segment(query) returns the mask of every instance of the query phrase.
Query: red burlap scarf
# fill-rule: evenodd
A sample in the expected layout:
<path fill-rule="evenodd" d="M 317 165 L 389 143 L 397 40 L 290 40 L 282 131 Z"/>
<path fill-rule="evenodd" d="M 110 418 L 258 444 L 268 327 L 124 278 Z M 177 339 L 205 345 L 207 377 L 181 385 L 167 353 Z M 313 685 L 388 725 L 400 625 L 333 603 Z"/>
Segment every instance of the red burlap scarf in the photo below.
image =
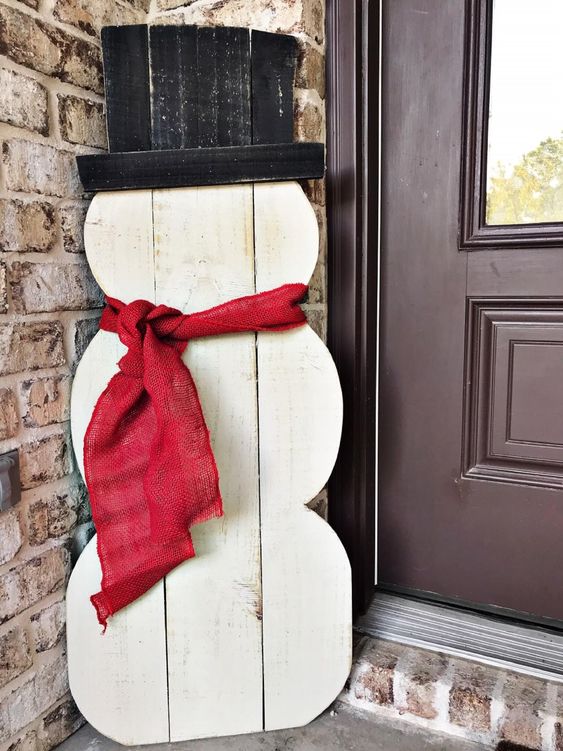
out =
<path fill-rule="evenodd" d="M 120 371 L 112 378 L 96 405 L 84 439 L 85 478 L 89 491 L 102 571 L 101 591 L 91 597 L 101 624 L 106 626 L 108 617 L 138 598 L 181 562 L 195 555 L 189 527 L 223 514 L 218 473 L 195 384 L 181 357 L 190 339 L 237 332 L 282 331 L 303 325 L 306 319 L 298 304 L 308 288 L 301 284 L 289 284 L 270 291 L 233 300 L 203 312 L 186 315 L 175 309 L 141 300 L 126 304 L 109 297 L 99 327 L 117 334 L 128 351 L 119 363 Z"/>

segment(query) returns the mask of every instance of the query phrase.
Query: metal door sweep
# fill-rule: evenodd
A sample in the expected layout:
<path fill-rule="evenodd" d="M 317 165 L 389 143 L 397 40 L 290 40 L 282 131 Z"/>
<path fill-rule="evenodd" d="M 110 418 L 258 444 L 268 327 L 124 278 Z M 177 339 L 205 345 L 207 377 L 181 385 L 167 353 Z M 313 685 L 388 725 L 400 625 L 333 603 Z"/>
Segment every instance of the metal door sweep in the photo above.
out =
<path fill-rule="evenodd" d="M 393 594 L 377 592 L 368 612 L 357 621 L 356 628 L 361 632 L 376 637 L 455 655 L 557 681 L 563 681 L 563 634 L 553 629 L 518 623 L 491 615 L 483 615 L 461 609 L 413 599 Z"/>

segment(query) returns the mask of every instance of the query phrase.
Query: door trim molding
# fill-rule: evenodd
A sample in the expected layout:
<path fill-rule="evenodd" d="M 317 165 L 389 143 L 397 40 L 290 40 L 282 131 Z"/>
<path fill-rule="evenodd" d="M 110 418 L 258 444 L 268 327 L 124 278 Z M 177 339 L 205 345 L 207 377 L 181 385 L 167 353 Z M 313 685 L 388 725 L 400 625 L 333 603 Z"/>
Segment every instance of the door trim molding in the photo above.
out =
<path fill-rule="evenodd" d="M 358 620 L 355 628 L 360 632 L 381 639 L 403 643 L 501 667 L 535 676 L 563 682 L 563 633 L 547 628 L 541 628 L 536 625 L 527 625 L 496 616 L 477 613 L 388 593 L 377 592 L 367 613 Z"/>
<path fill-rule="evenodd" d="M 354 612 L 365 612 L 373 596 L 375 571 L 375 509 L 377 272 L 378 192 L 378 175 L 379 87 L 379 0 L 327 0 L 327 196 L 329 251 L 328 258 L 328 345 L 339 371 L 344 397 L 344 421 L 341 447 L 335 469 L 329 484 L 329 521 L 344 544 L 352 565 Z"/>

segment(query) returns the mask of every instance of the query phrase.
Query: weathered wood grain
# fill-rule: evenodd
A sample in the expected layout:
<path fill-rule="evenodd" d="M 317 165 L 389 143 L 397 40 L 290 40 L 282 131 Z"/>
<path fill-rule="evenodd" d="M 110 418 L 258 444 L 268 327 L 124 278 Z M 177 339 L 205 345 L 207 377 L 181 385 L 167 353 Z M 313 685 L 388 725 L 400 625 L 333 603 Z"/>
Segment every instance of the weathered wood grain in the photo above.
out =
<path fill-rule="evenodd" d="M 226 28 L 198 27 L 198 99 L 199 147 L 247 145 L 251 143 L 250 60 L 250 33 L 248 29 L 238 28 Z"/>
<path fill-rule="evenodd" d="M 196 148 L 199 144 L 198 88 L 197 61 L 197 28 L 193 26 L 164 26 L 154 25 L 149 28 L 150 69 L 151 83 L 150 95 L 151 123 L 151 140 L 153 149 L 177 149 Z"/>
<path fill-rule="evenodd" d="M 129 152 L 108 154 L 82 155 L 77 157 L 78 170 L 84 188 L 89 191 L 121 190 L 151 188 L 166 188 L 203 185 L 231 184 L 262 181 L 319 178 L 324 175 L 324 145 L 320 143 L 296 143 L 276 145 L 256 145 L 142 152 Z"/>
<path fill-rule="evenodd" d="M 258 435 L 255 334 L 248 333 L 190 341 L 184 357 L 197 386 L 219 470 L 225 517 L 192 528 L 196 557 L 174 570 L 166 579 L 170 726 L 171 740 L 252 732 L 262 729 L 262 643 L 258 474 Z M 233 186 L 154 191 L 155 253 L 155 281 L 157 298 L 188 313 L 205 309 L 225 301 L 254 292 L 254 255 L 252 186 Z"/>
<path fill-rule="evenodd" d="M 106 633 L 102 634 L 90 596 L 99 590 L 101 574 L 94 536 L 81 556 L 71 576 L 67 592 L 67 641 L 70 689 L 81 711 L 100 732 L 125 745 L 165 742 L 169 739 L 164 608 L 164 585 L 161 581 L 140 599 L 110 619 Z M 95 196 L 90 207 L 85 228 L 85 245 L 92 271 L 105 291 L 128 302 L 140 297 L 154 301 L 153 229 L 150 192 L 132 192 Z M 87 349 L 77 369 L 72 390 L 71 411 L 72 438 L 78 464 L 83 474 L 82 446 L 85 432 L 97 399 L 117 369 L 117 363 L 125 350 L 117 336 L 99 331 Z"/>
<path fill-rule="evenodd" d="M 293 139 L 293 93 L 297 52 L 297 41 L 294 37 L 257 31 L 253 31 L 251 39 L 252 49 L 251 55 L 252 75 L 252 143 L 258 144 L 291 143 Z"/>
<path fill-rule="evenodd" d="M 349 562 L 340 540 L 328 525 L 305 506 L 324 486 L 334 465 L 340 441 L 342 421 L 342 395 L 337 372 L 327 348 L 308 326 L 283 334 L 259 334 L 257 343 L 260 453 L 260 489 L 264 634 L 264 684 L 265 730 L 306 724 L 323 711 L 338 695 L 350 671 L 352 654 L 351 633 L 351 576 Z M 258 185 L 254 186 L 256 277 L 257 293 L 287 282 L 308 282 L 318 257 L 318 228 L 313 210 L 297 183 Z"/>
<path fill-rule="evenodd" d="M 149 82 L 148 27 L 143 24 L 117 27 L 105 27 L 102 31 L 103 56 L 106 100 L 108 138 L 110 150 L 114 152 L 147 150 L 151 148 Z"/>

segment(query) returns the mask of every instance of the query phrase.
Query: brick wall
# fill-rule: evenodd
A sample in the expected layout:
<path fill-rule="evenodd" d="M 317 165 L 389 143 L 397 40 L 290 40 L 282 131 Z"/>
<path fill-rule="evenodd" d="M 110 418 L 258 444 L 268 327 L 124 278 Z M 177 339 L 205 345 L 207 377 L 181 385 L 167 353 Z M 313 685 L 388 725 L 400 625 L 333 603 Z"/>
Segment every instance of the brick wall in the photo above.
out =
<path fill-rule="evenodd" d="M 87 496 L 74 464 L 68 430 L 70 386 L 73 370 L 96 328 L 102 296 L 88 271 L 83 251 L 82 230 L 88 199 L 82 192 L 75 166 L 74 155 L 106 148 L 99 32 L 102 25 L 151 21 L 158 23 L 232 24 L 296 34 L 301 44 L 296 99 L 296 136 L 313 140 L 324 140 L 324 0 L 217 0 L 213 1 L 145 0 L 0 0 L 0 136 L 2 143 L 0 177 L 0 453 L 18 447 L 21 459 L 22 501 L 15 509 L 0 514 L 0 751 L 49 751 L 80 725 L 81 719 L 68 693 L 64 635 L 64 595 L 73 551 L 91 535 Z M 312 283 L 307 306 L 310 321 L 324 337 L 326 326 L 326 234 L 324 182 L 318 180 L 305 185 L 321 226 L 321 258 Z M 327 504 L 323 493 L 314 504 L 321 513 Z"/>
<path fill-rule="evenodd" d="M 3 0 L 0 4 L 0 133 L 2 144 L 0 180 L 0 453 L 18 447 L 21 460 L 22 502 L 0 516 L 0 750 L 46 751 L 64 739 L 81 721 L 68 693 L 64 637 L 64 591 L 71 564 L 71 541 L 80 531 L 84 540 L 89 532 L 87 498 L 73 463 L 68 430 L 70 385 L 73 369 L 96 326 L 101 297 L 84 260 L 81 231 L 87 204 L 77 177 L 74 155 L 106 147 L 99 31 L 101 24 L 144 21 L 149 0 Z"/>

